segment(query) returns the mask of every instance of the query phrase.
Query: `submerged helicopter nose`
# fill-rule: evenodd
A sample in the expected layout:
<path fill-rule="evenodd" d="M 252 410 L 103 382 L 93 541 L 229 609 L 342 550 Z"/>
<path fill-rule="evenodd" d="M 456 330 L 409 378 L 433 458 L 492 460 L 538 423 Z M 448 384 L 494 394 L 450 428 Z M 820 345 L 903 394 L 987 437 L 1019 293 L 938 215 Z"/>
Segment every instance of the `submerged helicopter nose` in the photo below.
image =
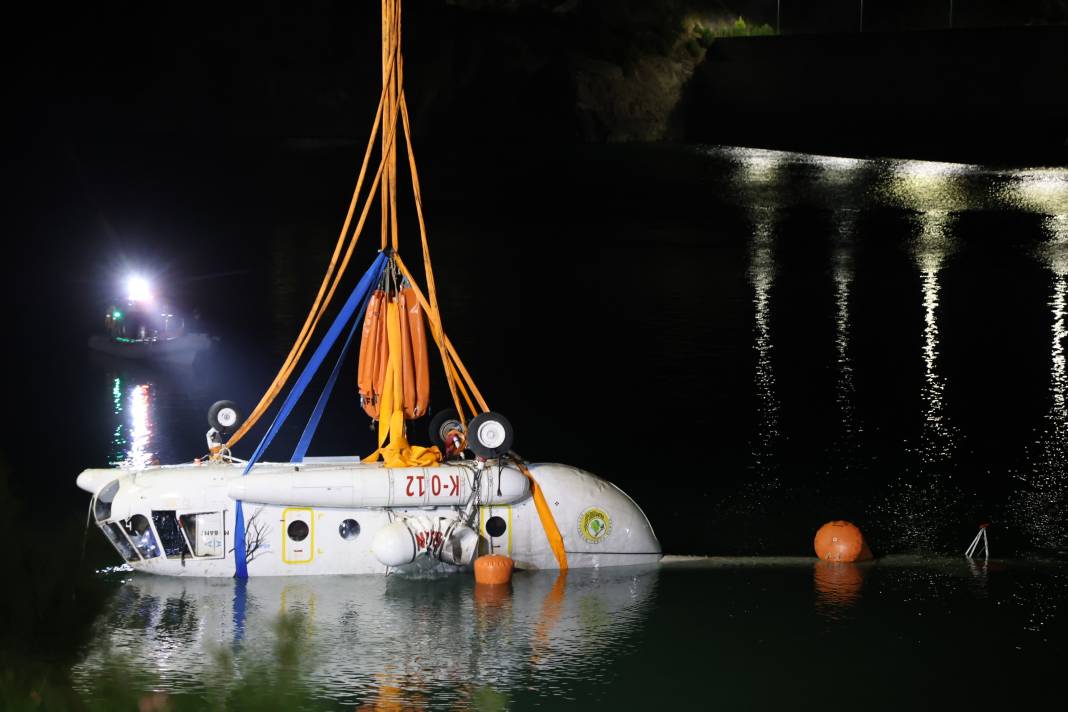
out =
<path fill-rule="evenodd" d="M 94 495 L 96 495 L 103 486 L 116 478 L 116 471 L 113 469 L 87 469 L 78 475 L 76 482 L 78 487 Z"/>

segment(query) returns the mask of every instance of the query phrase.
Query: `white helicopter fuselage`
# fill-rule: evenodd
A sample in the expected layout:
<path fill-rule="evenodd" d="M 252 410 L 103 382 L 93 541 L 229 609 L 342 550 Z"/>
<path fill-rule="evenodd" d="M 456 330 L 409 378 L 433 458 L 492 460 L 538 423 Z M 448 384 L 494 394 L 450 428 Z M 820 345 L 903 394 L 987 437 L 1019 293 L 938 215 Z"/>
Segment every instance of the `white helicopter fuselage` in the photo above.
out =
<path fill-rule="evenodd" d="M 90 469 L 78 476 L 78 486 L 94 494 L 93 519 L 129 565 L 140 571 L 173 576 L 227 577 L 235 575 L 236 512 L 239 500 L 243 511 L 245 554 L 248 576 L 270 576 L 442 572 L 467 569 L 473 555 L 492 553 L 511 557 L 519 569 L 555 569 L 561 566 L 550 544 L 527 476 L 510 465 L 466 460 L 427 468 L 385 468 L 381 463 L 336 462 L 258 463 L 246 477 L 240 464 L 212 463 L 152 467 L 140 470 Z M 529 467 L 562 538 L 568 567 L 577 568 L 656 563 L 662 551 L 648 520 L 638 506 L 616 486 L 589 473 L 561 464 L 534 464 Z M 461 543 L 458 534 L 461 529 L 469 534 Z"/>

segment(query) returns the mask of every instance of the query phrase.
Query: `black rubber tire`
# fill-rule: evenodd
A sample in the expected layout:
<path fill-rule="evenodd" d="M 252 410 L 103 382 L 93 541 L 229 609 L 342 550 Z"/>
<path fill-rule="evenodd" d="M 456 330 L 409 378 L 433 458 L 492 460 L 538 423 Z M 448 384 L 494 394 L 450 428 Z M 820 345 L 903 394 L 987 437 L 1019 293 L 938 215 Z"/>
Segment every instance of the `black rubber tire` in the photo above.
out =
<path fill-rule="evenodd" d="M 228 434 L 238 429 L 243 421 L 243 415 L 235 402 L 224 400 L 215 403 L 211 406 L 208 412 L 208 421 L 210 426 L 222 434 Z"/>
<path fill-rule="evenodd" d="M 468 446 L 477 456 L 487 459 L 496 458 L 506 454 L 510 451 L 514 440 L 514 431 L 508 420 L 501 414 L 490 411 L 480 414 L 472 419 L 468 425 Z M 484 440 L 488 436 L 492 436 L 490 440 Z"/>
<path fill-rule="evenodd" d="M 445 437 L 450 430 L 457 429 L 463 430 L 457 412 L 453 409 L 447 409 L 437 412 L 430 421 L 429 426 L 429 437 L 431 444 L 437 446 L 443 454 L 446 449 Z"/>

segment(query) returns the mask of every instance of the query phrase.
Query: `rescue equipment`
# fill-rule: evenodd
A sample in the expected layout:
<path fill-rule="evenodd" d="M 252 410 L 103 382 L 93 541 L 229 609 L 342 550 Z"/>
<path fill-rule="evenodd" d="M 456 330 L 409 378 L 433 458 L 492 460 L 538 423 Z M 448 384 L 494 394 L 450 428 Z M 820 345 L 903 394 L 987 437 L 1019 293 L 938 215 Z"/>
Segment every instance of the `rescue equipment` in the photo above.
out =
<path fill-rule="evenodd" d="M 817 532 L 814 539 L 814 547 L 818 558 L 825 561 L 840 562 L 846 562 L 865 561 L 874 558 L 858 527 L 847 521 L 837 520 L 824 524 Z"/>
<path fill-rule="evenodd" d="M 399 360 L 403 395 L 402 404 L 405 419 L 412 420 L 425 415 L 429 401 L 429 368 L 425 330 L 421 308 L 411 288 L 405 287 L 392 294 L 381 288 L 374 292 L 363 324 L 358 369 L 358 383 L 361 406 L 371 418 L 376 420 L 380 417 L 379 407 L 384 391 L 390 351 L 388 324 L 388 304 L 396 304 L 398 316 L 401 354 Z"/>
<path fill-rule="evenodd" d="M 242 424 L 234 406 L 234 427 L 208 436 L 211 461 L 231 460 L 230 450 L 265 414 L 293 374 L 339 288 L 377 196 L 380 207 L 380 253 L 351 293 L 301 372 L 274 419 L 245 466 L 243 475 L 250 475 L 343 331 L 348 331 L 336 363 L 293 454 L 292 462 L 302 462 L 357 329 L 361 329 L 357 377 L 361 408 L 377 423 L 376 450 L 362 461 L 368 464 L 381 460 L 386 468 L 434 468 L 446 457 L 459 457 L 468 445 L 478 457 L 478 469 L 459 525 L 471 517 L 485 460 L 509 456 L 515 435 L 506 418 L 491 410 L 443 328 L 431 258 L 403 81 L 400 0 L 382 0 L 382 91 L 352 198 L 320 288 L 291 350 L 262 398 Z M 400 255 L 397 200 L 397 131 L 403 134 L 421 245 L 426 294 Z M 440 424 L 430 447 L 409 444 L 406 422 L 425 415 L 429 404 L 429 373 L 426 328 L 437 346 L 456 416 Z M 529 482 L 544 530 L 559 564 L 566 568 L 563 540 L 543 496 L 528 469 L 517 461 L 516 465 Z M 247 530 L 242 502 L 244 495 L 261 497 L 265 484 L 250 481 L 229 489 L 237 498 L 234 510 L 236 532 Z M 234 554 L 237 578 L 247 577 L 244 537 L 236 536 Z M 381 146 L 378 164 L 365 196 L 364 186 L 376 142 Z M 390 560 L 407 557 L 406 547 L 395 551 L 383 543 L 383 556 Z M 315 496 L 359 499 L 353 488 Z M 362 199 L 362 207 L 353 225 L 356 208 Z"/>
<path fill-rule="evenodd" d="M 411 564 L 421 555 L 430 561 L 440 561 L 447 564 L 462 566 L 469 565 L 474 558 L 477 548 L 479 536 L 472 528 L 456 520 L 443 517 L 404 517 L 391 522 L 376 533 L 371 544 L 372 552 L 379 562 L 388 567 L 396 567 Z"/>
<path fill-rule="evenodd" d="M 474 569 L 476 583 L 484 585 L 504 585 L 510 582 L 514 567 L 514 563 L 512 559 L 506 556 L 498 555 L 486 555 L 475 560 Z"/>

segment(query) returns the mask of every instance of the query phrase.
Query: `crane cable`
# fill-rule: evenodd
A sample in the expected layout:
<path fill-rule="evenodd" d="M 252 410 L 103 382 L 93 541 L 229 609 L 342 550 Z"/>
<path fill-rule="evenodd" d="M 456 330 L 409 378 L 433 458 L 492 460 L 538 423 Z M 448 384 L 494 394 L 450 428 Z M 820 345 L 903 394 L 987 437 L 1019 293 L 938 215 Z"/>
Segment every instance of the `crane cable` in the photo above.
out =
<path fill-rule="evenodd" d="M 370 136 L 356 184 L 340 234 L 315 300 L 293 346 L 271 384 L 253 411 L 226 443 L 224 449 L 230 449 L 245 436 L 269 408 L 289 378 L 305 350 L 322 316 L 328 307 L 364 226 L 374 194 L 382 176 L 385 158 L 380 161 L 376 174 L 343 260 L 334 275 L 339 256 L 349 231 L 357 202 L 363 186 L 375 139 L 381 128 L 386 94 L 384 87 L 377 109 Z M 394 143 L 395 126 L 389 132 L 387 144 Z M 390 56 L 389 65 L 393 65 L 397 57 L 395 53 Z"/>
<path fill-rule="evenodd" d="M 431 260 L 420 186 L 412 143 L 410 121 L 403 86 L 403 58 L 400 46 L 400 0 L 383 0 L 383 86 L 372 128 L 357 181 L 341 231 L 319 290 L 298 337 L 274 379 L 250 415 L 224 445 L 216 448 L 215 453 L 228 450 L 241 440 L 266 412 L 291 376 L 329 305 L 344 274 L 363 229 L 376 192 L 381 191 L 381 246 L 383 250 L 392 244 L 393 258 L 411 285 L 421 306 L 430 318 L 431 333 L 440 353 L 451 397 L 461 422 L 466 424 L 464 403 L 472 416 L 489 408 L 450 340 L 444 333 Z M 399 239 L 396 198 L 396 131 L 398 123 L 402 124 L 420 233 L 424 270 L 427 281 L 427 299 L 398 253 Z M 362 190 L 376 137 L 382 133 L 382 156 L 358 220 L 339 266 L 338 262 Z"/>

